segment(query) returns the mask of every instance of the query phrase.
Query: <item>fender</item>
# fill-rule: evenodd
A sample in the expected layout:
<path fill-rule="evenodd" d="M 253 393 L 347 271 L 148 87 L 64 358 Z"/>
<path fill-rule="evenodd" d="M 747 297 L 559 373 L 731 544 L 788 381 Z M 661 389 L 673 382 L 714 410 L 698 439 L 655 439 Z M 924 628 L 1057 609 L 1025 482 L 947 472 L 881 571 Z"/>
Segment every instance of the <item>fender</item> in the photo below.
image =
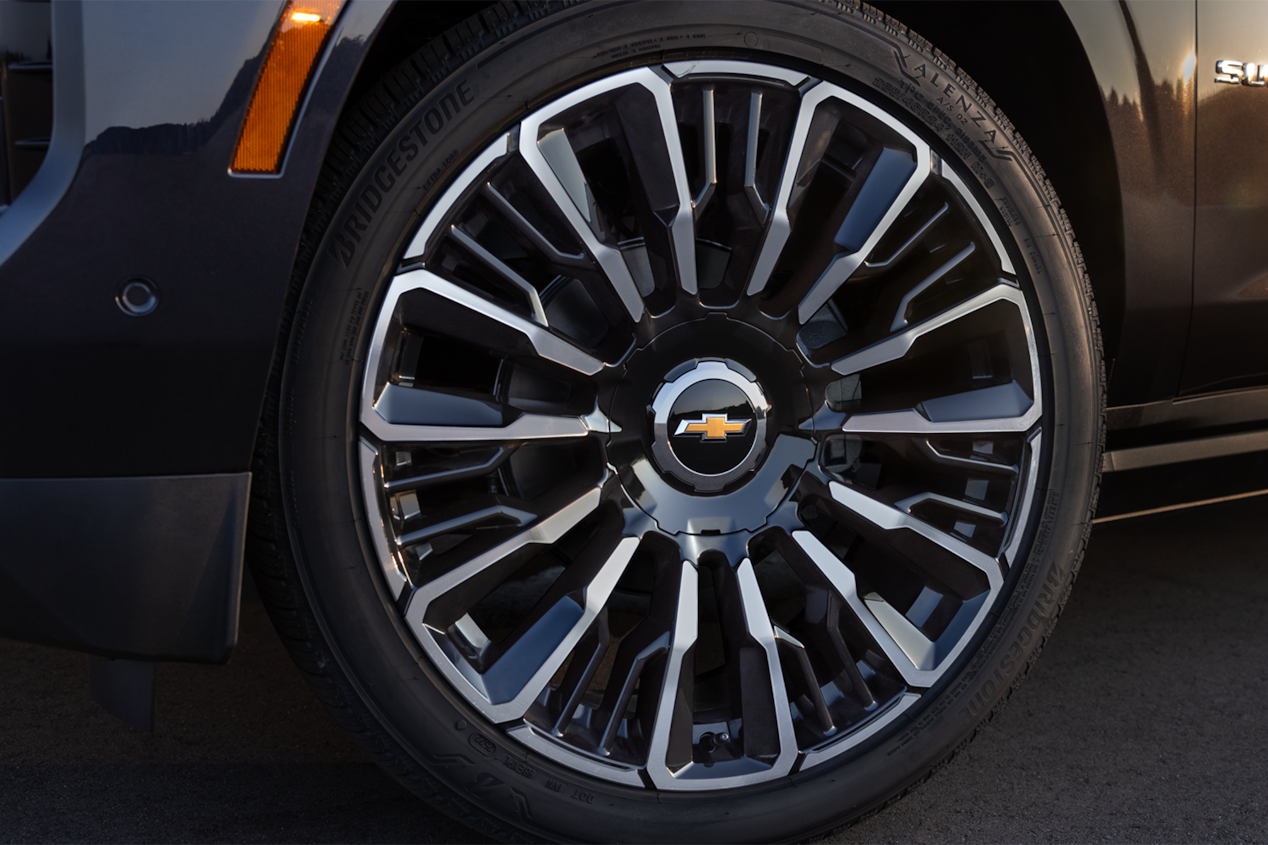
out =
<path fill-rule="evenodd" d="M 56 28 L 53 48 L 57 111 L 52 148 L 75 147 L 50 159 L 35 181 L 55 176 L 67 185 L 36 225 L 19 213 L 26 194 L 0 218 L 0 246 L 20 224 L 33 229 L 0 267 L 5 306 L 0 312 L 0 354 L 25 364 L 0 371 L 0 392 L 13 399 L 13 412 L 0 415 L 0 439 L 9 444 L 28 441 L 37 429 L 41 443 L 75 444 L 72 449 L 6 449 L 0 459 L 0 478 L 151 476 L 246 472 L 286 290 L 312 193 L 341 109 L 387 5 L 352 1 L 345 8 L 313 84 L 279 178 L 235 178 L 227 172 L 249 97 L 283 3 L 269 3 L 143 4 L 106 2 L 54 4 L 60 20 L 79 12 L 81 32 Z M 142 319 L 126 315 L 114 302 L 121 285 L 135 276 L 151 280 L 160 297 L 155 311 Z M 180 97 L 172 97 L 173 80 L 182 80 Z M 80 112 L 67 112 L 77 92 Z"/>
<path fill-rule="evenodd" d="M 1193 219 L 1193 122 L 1171 132 L 1161 132 L 1154 96 L 1143 109 L 1140 91 L 1152 93 L 1165 81 L 1173 89 L 1185 56 L 1192 52 L 1195 38 L 1193 4 L 1046 2 L 993 3 L 877 2 L 873 4 L 925 37 L 968 73 L 1019 129 L 1055 187 L 1083 251 L 1096 296 L 1110 377 L 1108 389 L 1111 407 L 1172 398 L 1181 379 L 1192 295 Z M 1060 71 L 1041 84 L 1000 58 L 999 43 L 1027 43 L 1043 31 L 1046 51 L 1061 56 Z M 989 18 L 992 38 L 983 40 L 980 21 Z"/>

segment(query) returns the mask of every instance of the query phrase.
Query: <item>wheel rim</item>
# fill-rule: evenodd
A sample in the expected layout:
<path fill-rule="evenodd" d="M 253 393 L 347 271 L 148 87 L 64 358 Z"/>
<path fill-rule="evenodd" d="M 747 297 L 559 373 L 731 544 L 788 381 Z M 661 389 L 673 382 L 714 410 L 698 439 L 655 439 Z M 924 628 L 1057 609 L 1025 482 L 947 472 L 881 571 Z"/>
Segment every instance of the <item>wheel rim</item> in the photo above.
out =
<path fill-rule="evenodd" d="M 601 79 L 536 110 L 474 158 L 427 212 L 386 292 L 370 341 L 359 406 L 361 488 L 380 565 L 409 630 L 444 679 L 475 710 L 528 748 L 577 771 L 619 783 L 673 790 L 715 790 L 770 780 L 829 761 L 886 728 L 948 672 L 986 618 L 1019 554 L 1040 470 L 1042 406 L 1039 348 L 1019 278 L 995 230 L 960 176 L 899 119 L 851 92 L 797 71 L 745 62 L 700 61 L 639 68 Z"/>

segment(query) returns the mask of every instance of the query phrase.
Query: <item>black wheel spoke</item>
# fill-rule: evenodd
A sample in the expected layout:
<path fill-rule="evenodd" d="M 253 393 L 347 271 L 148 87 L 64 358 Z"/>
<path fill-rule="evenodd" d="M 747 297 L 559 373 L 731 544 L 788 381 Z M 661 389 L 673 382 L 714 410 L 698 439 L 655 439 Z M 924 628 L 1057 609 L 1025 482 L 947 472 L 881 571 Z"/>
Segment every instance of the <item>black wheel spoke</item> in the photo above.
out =
<path fill-rule="evenodd" d="M 457 242 L 483 265 L 524 295 L 531 308 L 533 320 L 544 326 L 548 325 L 546 314 L 537 291 L 525 279 L 482 246 L 473 238 L 455 226 L 451 228 L 450 234 Z"/>
<path fill-rule="evenodd" d="M 845 515 L 855 527 L 879 537 L 892 536 L 897 532 L 914 534 L 945 551 L 958 567 L 970 567 L 983 573 L 992 589 L 1000 585 L 1002 574 L 997 561 L 966 543 L 913 516 L 904 509 L 881 502 L 858 490 L 833 482 L 830 487 L 833 500 L 842 507 L 841 514 Z M 884 544 L 894 546 L 893 540 L 888 540 Z M 917 555 L 917 560 L 925 560 L 925 556 Z M 960 506 L 968 506 L 968 503 L 956 503 Z M 959 581 L 948 576 L 947 581 Z"/>
<path fill-rule="evenodd" d="M 565 253 L 557 247 L 491 184 L 487 183 L 482 188 L 484 196 L 489 199 L 493 209 L 502 221 L 524 237 L 556 267 L 589 270 L 592 266 L 590 259 L 583 253 Z"/>
<path fill-rule="evenodd" d="M 854 414 L 842 426 L 843 431 L 854 434 L 901 434 L 931 436 L 956 434 L 967 435 L 1003 432 L 1026 432 L 1039 420 L 1041 409 L 1014 381 L 1007 384 L 925 400 L 918 409 Z"/>
<path fill-rule="evenodd" d="M 854 273 L 852 277 L 858 279 L 864 278 L 882 273 L 892 268 L 912 253 L 933 228 L 947 213 L 950 205 L 943 203 L 911 236 L 888 257 L 865 261 Z"/>
<path fill-rule="evenodd" d="M 412 471 L 415 463 L 413 456 L 408 450 L 399 452 L 399 464 L 409 468 L 406 472 L 383 482 L 383 488 L 388 495 L 420 490 L 464 480 L 486 476 L 495 471 L 509 458 L 513 448 L 501 446 L 495 446 L 472 453 L 439 457 L 427 456 L 432 459 L 426 463 L 422 472 Z"/>
<path fill-rule="evenodd" d="M 915 325 L 908 326 L 904 307 L 900 326 L 898 316 L 891 330 L 896 332 L 887 338 L 833 362 L 832 369 L 844 375 L 852 374 L 904 357 L 919 338 L 944 327 L 959 319 L 997 302 L 1007 301 L 1024 310 L 1025 304 L 1020 292 L 1012 285 L 1001 283 Z"/>
<path fill-rule="evenodd" d="M 978 457 L 961 457 L 940 451 L 936 445 L 926 438 L 915 440 L 917 447 L 929 461 L 933 463 L 956 468 L 973 473 L 983 473 L 1013 476 L 1018 474 L 1019 469 L 1016 465 Z"/>
<path fill-rule="evenodd" d="M 424 296 L 424 301 L 407 316 L 426 326 L 435 327 L 452 332 L 477 333 L 496 349 L 504 352 L 523 354 L 527 351 L 553 363 L 584 375 L 595 375 L 602 367 L 603 363 L 568 341 L 547 331 L 545 327 L 500 307 L 495 303 L 425 270 L 416 270 L 398 276 L 395 288 L 402 295 L 416 291 Z"/>
<path fill-rule="evenodd" d="M 865 601 L 858 593 L 855 576 L 831 551 L 809 532 L 796 532 L 793 537 L 809 562 L 817 569 L 841 601 L 840 609 L 865 629 L 872 641 L 908 685 L 915 687 L 926 687 L 936 677 L 933 644 L 887 602 L 874 594 Z"/>
<path fill-rule="evenodd" d="M 492 643 L 468 613 L 459 615 L 460 608 L 473 605 L 524 563 L 519 553 L 534 546 L 554 543 L 599 506 L 599 489 L 594 489 L 487 551 L 423 584 L 411 597 L 405 619 L 431 632 L 423 646 L 438 656 L 451 680 L 475 691 L 487 702 L 486 713 L 494 722 L 522 716 L 596 616 L 633 550 L 630 544 L 619 545 L 598 568 L 583 593 L 582 605 L 567 596 L 551 605 L 561 610 L 553 619 L 547 611 L 538 614 L 540 639 L 521 632 L 515 642 L 525 644 L 514 657 L 508 652 L 481 671 L 481 659 Z M 443 647 L 456 632 L 465 651 Z"/>
<path fill-rule="evenodd" d="M 619 85 L 604 80 L 558 100 L 554 107 L 534 114 L 521 125 L 520 153 L 590 254 L 596 259 L 632 319 L 638 323 L 644 311 L 644 300 L 651 292 L 658 263 L 648 266 L 650 257 L 666 260 L 666 269 L 686 292 L 697 290 L 693 213 L 668 83 L 649 69 L 627 73 Z M 612 224 L 621 213 L 604 207 L 597 197 L 603 195 L 589 180 L 566 129 L 544 129 L 542 125 L 586 101 L 605 102 L 590 119 L 608 122 L 608 136 L 626 137 L 630 171 L 645 191 L 635 195 L 636 236 L 642 234 L 643 244 L 624 251 L 619 246 L 621 235 Z M 659 247 L 655 256 L 648 256 L 654 245 Z"/>

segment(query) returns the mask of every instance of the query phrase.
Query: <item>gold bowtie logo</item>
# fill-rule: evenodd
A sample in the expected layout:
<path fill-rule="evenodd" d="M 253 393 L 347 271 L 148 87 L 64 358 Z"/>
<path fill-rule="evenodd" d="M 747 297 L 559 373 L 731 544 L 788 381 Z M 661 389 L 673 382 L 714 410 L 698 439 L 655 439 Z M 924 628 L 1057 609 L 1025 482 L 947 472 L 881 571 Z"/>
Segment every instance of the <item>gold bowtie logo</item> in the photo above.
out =
<path fill-rule="evenodd" d="M 697 420 L 684 420 L 680 422 L 674 435 L 699 434 L 702 441 L 725 441 L 729 434 L 744 434 L 751 420 L 730 421 L 725 415 L 707 415 Z"/>

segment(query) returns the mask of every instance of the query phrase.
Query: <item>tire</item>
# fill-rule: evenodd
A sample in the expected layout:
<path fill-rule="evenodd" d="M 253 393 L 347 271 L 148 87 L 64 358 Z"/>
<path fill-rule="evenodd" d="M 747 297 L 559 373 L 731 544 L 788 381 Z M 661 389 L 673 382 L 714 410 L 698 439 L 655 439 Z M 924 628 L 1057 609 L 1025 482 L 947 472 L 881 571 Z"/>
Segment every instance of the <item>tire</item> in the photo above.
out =
<path fill-rule="evenodd" d="M 1036 160 L 983 92 L 923 40 L 869 8 L 792 0 L 768 3 L 498 4 L 444 35 L 380 82 L 340 127 L 304 237 L 258 440 L 250 551 L 252 570 L 284 640 L 329 709 L 394 776 L 431 803 L 499 839 L 768 842 L 803 838 L 874 813 L 942 766 L 996 713 L 1037 657 L 1068 595 L 1089 534 L 1104 435 L 1103 368 L 1094 304 L 1072 231 Z"/>

